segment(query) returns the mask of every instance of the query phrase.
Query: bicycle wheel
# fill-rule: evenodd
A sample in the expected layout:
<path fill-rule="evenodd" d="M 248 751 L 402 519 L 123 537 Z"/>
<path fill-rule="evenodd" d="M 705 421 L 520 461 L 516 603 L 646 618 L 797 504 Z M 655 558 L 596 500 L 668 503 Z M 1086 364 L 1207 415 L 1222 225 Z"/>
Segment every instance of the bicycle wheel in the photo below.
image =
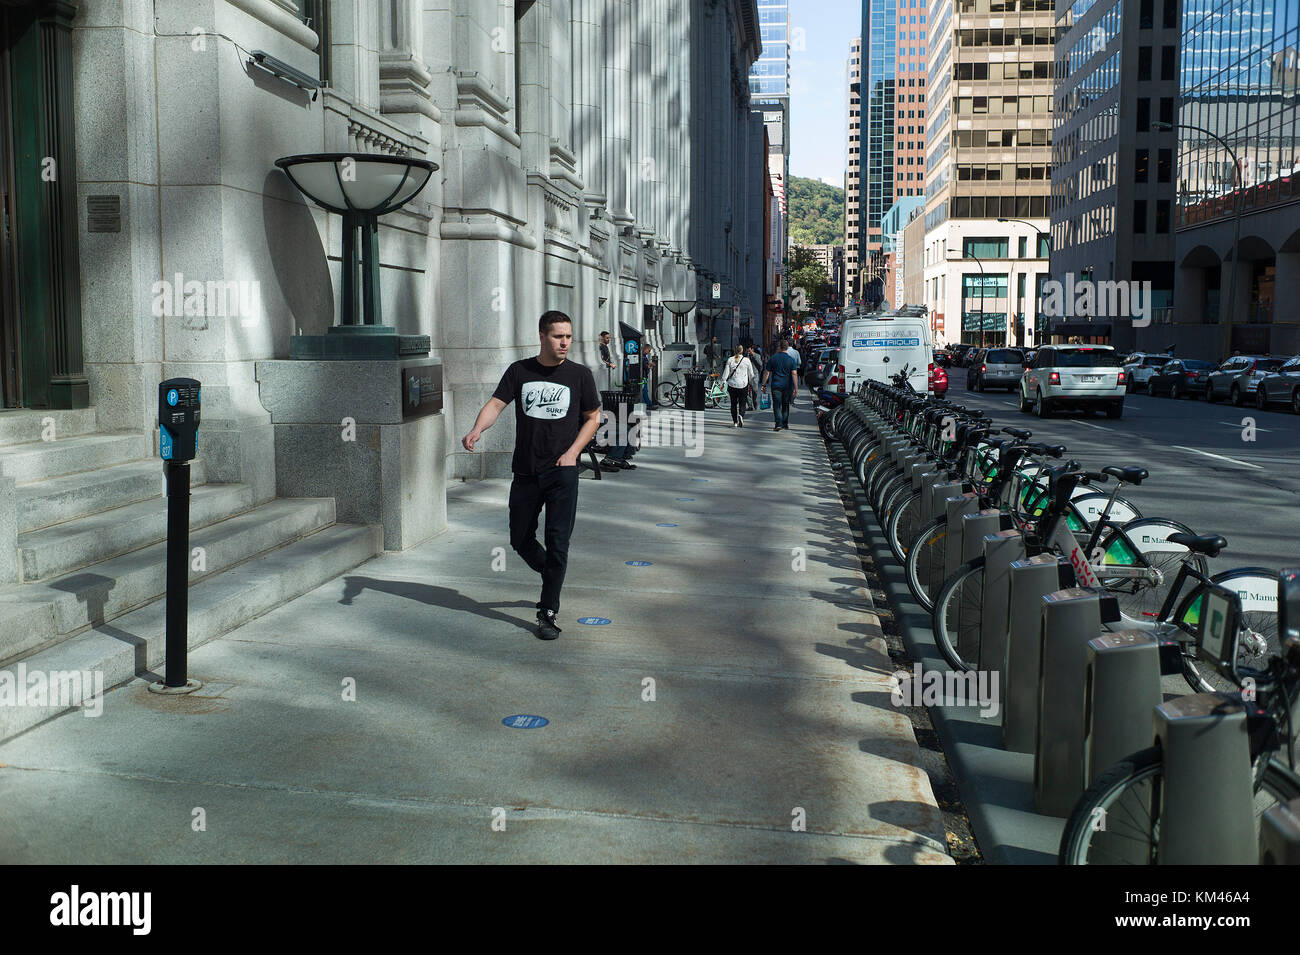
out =
<path fill-rule="evenodd" d="M 888 542 L 897 559 L 901 562 L 905 562 L 911 542 L 920 526 L 922 514 L 921 508 L 922 496 L 908 488 L 904 500 L 895 500 L 888 505 L 889 512 L 885 529 Z"/>
<path fill-rule="evenodd" d="M 678 406 L 679 394 L 679 386 L 670 381 L 660 382 L 656 391 L 657 400 L 660 405 L 674 407 Z"/>
<path fill-rule="evenodd" d="M 933 596 L 943 584 L 946 553 L 947 525 L 946 516 L 942 516 L 926 524 L 917 534 L 907 551 L 905 563 L 906 579 L 913 596 L 926 612 L 932 611 L 934 603 Z"/>
<path fill-rule="evenodd" d="M 943 656 L 955 670 L 973 670 L 978 666 L 981 635 L 984 571 L 984 557 L 977 557 L 964 564 L 947 579 L 936 596 L 931 614 L 934 639 Z"/>
<path fill-rule="evenodd" d="M 1159 811 L 1163 781 L 1163 766 L 1160 746 L 1154 746 L 1127 757 L 1103 773 L 1083 795 L 1075 806 L 1063 832 L 1058 861 L 1064 865 L 1103 864 L 1154 865 L 1158 858 L 1160 828 Z M 1276 762 L 1267 759 L 1257 771 L 1255 807 L 1255 825 L 1257 835 L 1260 817 L 1272 806 L 1300 797 L 1300 781 Z"/>
<path fill-rule="evenodd" d="M 1276 572 L 1261 567 L 1245 567 L 1222 572 L 1211 577 L 1212 581 L 1237 592 L 1242 605 L 1242 613 L 1239 621 L 1237 666 L 1244 672 L 1264 670 L 1268 657 L 1281 655 L 1277 609 L 1278 601 Z M 1237 684 L 1221 674 L 1212 664 L 1197 658 L 1194 645 L 1183 657 L 1184 677 L 1195 692 L 1241 692 Z M 1173 620 L 1193 632 L 1198 630 L 1202 597 L 1207 588 L 1198 584 L 1183 600 L 1174 613 Z"/>
<path fill-rule="evenodd" d="M 1189 554 L 1188 548 L 1168 542 L 1167 537 L 1174 532 L 1192 534 L 1191 529 L 1176 521 L 1154 518 L 1143 518 L 1107 532 L 1100 542 L 1102 560 L 1097 562 L 1094 555 L 1088 555 L 1102 587 L 1117 597 L 1121 613 L 1132 619 L 1150 622 L 1157 618 L 1184 560 Z M 1156 578 L 1107 576 L 1106 566 L 1147 567 L 1157 572 Z M 1194 565 L 1202 575 L 1208 570 L 1205 556 L 1198 554 L 1190 554 Z"/>
<path fill-rule="evenodd" d="M 877 481 L 876 495 L 872 505 L 882 529 L 887 519 L 886 504 L 903 488 L 911 488 L 911 481 L 908 475 L 895 471 L 891 479 Z"/>

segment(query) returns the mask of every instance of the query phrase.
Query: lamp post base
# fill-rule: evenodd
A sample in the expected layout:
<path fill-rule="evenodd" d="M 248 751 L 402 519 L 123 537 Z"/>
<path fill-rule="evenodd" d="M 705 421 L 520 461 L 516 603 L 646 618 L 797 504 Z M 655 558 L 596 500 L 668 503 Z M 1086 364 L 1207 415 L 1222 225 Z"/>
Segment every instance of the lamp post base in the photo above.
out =
<path fill-rule="evenodd" d="M 392 325 L 334 325 L 323 335 L 298 335 L 290 338 L 290 360 L 390 360 L 428 355 L 431 350 L 431 337 L 423 335 L 399 335 Z"/>

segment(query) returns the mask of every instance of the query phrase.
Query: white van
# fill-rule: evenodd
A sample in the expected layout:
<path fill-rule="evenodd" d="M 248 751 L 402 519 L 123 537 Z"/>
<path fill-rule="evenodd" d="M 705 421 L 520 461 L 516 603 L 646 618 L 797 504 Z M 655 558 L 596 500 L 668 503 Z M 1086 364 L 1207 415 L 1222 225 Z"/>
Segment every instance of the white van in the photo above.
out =
<path fill-rule="evenodd" d="M 933 346 L 927 317 L 912 315 L 901 315 L 896 312 L 883 312 L 876 316 L 845 319 L 840 334 L 840 363 L 844 370 L 845 390 L 851 393 L 865 380 L 875 380 L 888 383 L 891 375 L 897 374 L 906 366 L 909 370 L 909 382 L 918 393 L 927 392 L 929 368 L 933 360 Z"/>

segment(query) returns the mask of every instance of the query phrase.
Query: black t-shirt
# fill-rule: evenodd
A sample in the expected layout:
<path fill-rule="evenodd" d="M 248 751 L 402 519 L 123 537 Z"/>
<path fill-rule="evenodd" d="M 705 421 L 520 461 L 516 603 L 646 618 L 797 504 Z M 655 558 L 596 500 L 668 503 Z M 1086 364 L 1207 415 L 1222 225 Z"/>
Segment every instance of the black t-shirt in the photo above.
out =
<path fill-rule="evenodd" d="M 516 443 L 511 468 L 515 474 L 534 475 L 554 466 L 559 457 L 569 450 L 582 428 L 582 416 L 601 407 L 593 374 L 589 368 L 568 359 L 553 367 L 544 366 L 535 356 L 511 363 L 493 393 L 494 397 L 508 404 L 513 400 L 516 405 Z"/>

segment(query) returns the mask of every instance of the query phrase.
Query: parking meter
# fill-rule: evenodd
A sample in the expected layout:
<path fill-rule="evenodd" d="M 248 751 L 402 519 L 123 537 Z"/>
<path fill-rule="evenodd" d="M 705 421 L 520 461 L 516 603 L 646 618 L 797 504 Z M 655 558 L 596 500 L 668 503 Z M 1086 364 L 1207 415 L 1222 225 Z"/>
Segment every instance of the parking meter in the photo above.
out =
<path fill-rule="evenodd" d="M 643 332 L 625 323 L 619 321 L 619 330 L 622 341 L 623 376 L 624 382 L 640 381 L 645 377 L 646 371 L 642 356 L 643 352 Z"/>
<path fill-rule="evenodd" d="M 150 685 L 150 691 L 168 694 L 192 692 L 202 684 L 187 678 L 190 490 L 190 462 L 196 457 L 196 437 L 200 419 L 200 381 L 188 378 L 173 378 L 160 383 L 158 393 L 159 453 L 164 463 L 167 493 L 166 587 L 165 604 L 165 641 L 166 669 L 164 681 Z"/>
<path fill-rule="evenodd" d="M 200 420 L 200 381 L 188 378 L 173 378 L 160 383 L 158 408 L 159 434 L 159 453 L 163 460 L 177 463 L 191 461 L 196 457 L 196 435 Z"/>

